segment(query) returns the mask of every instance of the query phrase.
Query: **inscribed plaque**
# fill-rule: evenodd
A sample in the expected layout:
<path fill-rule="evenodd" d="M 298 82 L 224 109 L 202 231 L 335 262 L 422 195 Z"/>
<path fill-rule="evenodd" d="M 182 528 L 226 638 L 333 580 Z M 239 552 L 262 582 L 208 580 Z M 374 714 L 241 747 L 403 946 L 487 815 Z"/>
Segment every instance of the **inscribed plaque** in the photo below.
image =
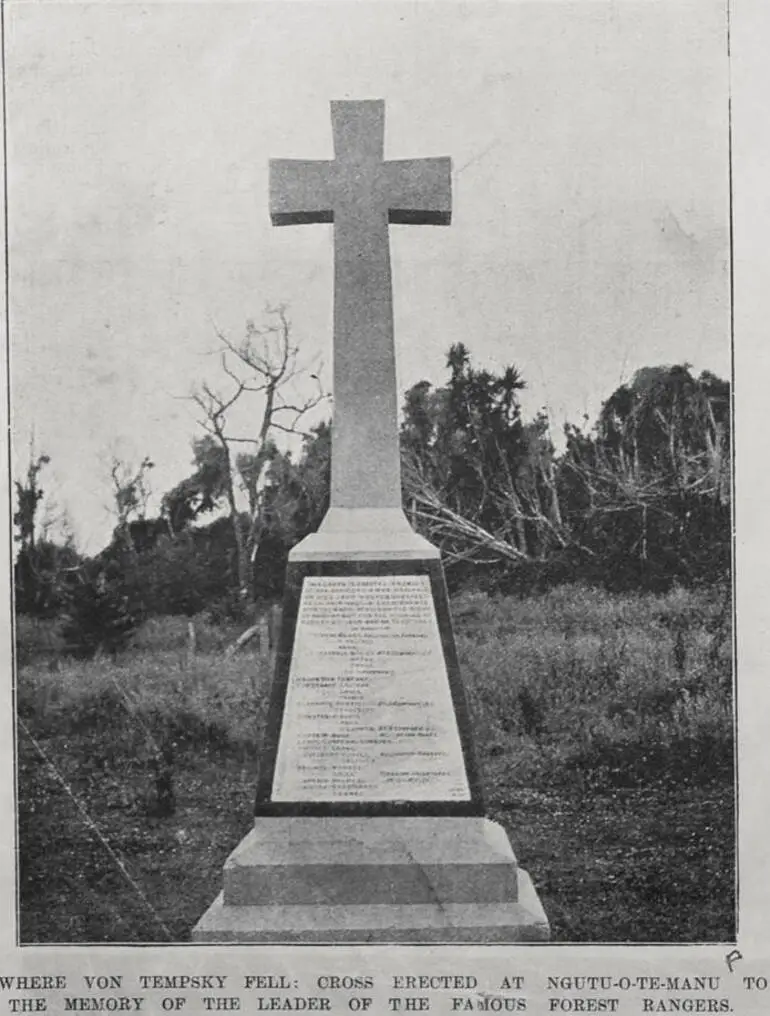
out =
<path fill-rule="evenodd" d="M 471 798 L 429 578 L 422 575 L 374 577 L 305 577 L 300 601 L 272 794 L 273 801 L 313 802 L 464 801 Z"/>

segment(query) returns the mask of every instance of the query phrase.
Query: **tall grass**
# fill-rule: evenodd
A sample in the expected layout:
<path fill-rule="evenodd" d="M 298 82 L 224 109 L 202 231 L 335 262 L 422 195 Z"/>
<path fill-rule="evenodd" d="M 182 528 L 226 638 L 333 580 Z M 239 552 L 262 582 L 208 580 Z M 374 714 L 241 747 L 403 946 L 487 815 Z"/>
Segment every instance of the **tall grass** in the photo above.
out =
<path fill-rule="evenodd" d="M 132 729 L 157 747 L 170 743 L 253 751 L 261 737 L 270 678 L 269 662 L 263 653 L 248 652 L 225 659 L 223 651 L 233 634 L 198 618 L 195 623 L 198 653 L 190 657 L 187 646 L 187 619 L 164 618 L 151 620 L 140 630 L 132 648 L 113 660 L 104 657 L 82 662 L 59 656 L 54 663 L 40 659 L 18 671 L 17 698 L 19 718 L 29 722 L 39 736 L 85 734 L 88 730 L 123 734 Z"/>
<path fill-rule="evenodd" d="M 625 768 L 629 779 L 639 770 L 659 770 L 669 765 L 730 767 L 732 759 L 732 667 L 729 604 L 720 590 L 674 591 L 666 595 L 618 595 L 572 585 L 530 599 L 489 598 L 479 594 L 459 596 L 454 604 L 459 654 L 477 730 L 477 741 L 482 757 L 516 754 L 520 779 L 557 775 L 570 767 Z"/>
<path fill-rule="evenodd" d="M 696 757 L 710 754 L 714 765 L 729 764 L 732 742 L 732 663 L 727 602 L 719 590 L 675 591 L 663 596 L 614 594 L 571 585 L 528 599 L 462 593 L 452 602 L 458 649 L 482 759 L 515 756 L 520 778 L 542 776 L 563 766 L 608 764 L 624 759 L 661 767 L 672 754 Z M 200 617 L 195 620 L 198 655 L 188 659 L 186 618 L 156 618 L 141 628 L 133 648 L 116 659 L 75 662 L 59 656 L 51 665 L 52 632 L 45 631 L 47 654 L 19 670 L 18 709 L 40 735 L 137 726 L 157 738 L 243 750 L 260 742 L 270 684 L 269 664 L 264 655 L 249 649 L 226 660 L 222 651 L 235 634 Z"/>

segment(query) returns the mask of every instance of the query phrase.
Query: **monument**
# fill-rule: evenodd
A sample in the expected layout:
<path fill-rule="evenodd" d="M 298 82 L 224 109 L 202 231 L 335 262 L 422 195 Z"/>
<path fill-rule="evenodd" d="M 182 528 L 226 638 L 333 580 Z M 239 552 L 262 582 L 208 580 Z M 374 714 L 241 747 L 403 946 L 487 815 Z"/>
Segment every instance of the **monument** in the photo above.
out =
<path fill-rule="evenodd" d="M 192 931 L 195 942 L 503 942 L 547 940 L 549 925 L 530 879 L 518 866 L 504 829 L 485 817 L 482 790 L 473 751 L 469 717 L 455 651 L 446 589 L 438 550 L 411 529 L 402 510 L 391 279 L 388 228 L 392 223 L 449 225 L 451 213 L 451 161 L 447 158 L 384 161 L 384 101 L 343 101 L 331 105 L 335 159 L 328 161 L 273 160 L 269 168 L 272 224 L 334 223 L 334 402 L 330 507 L 320 529 L 293 548 L 288 563 L 282 628 L 258 783 L 255 826 L 225 863 L 223 890 Z"/>

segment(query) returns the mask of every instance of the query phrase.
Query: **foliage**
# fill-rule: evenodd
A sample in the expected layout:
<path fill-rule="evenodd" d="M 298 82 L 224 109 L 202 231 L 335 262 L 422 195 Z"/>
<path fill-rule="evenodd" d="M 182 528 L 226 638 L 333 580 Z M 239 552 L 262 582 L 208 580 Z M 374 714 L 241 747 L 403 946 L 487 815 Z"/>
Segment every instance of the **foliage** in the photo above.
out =
<path fill-rule="evenodd" d="M 278 454 L 271 463 L 266 476 L 262 507 L 262 536 L 255 558 L 255 589 L 258 597 L 274 597 L 281 594 L 287 557 L 290 549 L 308 534 L 317 530 L 328 508 L 329 500 L 331 460 L 331 428 L 327 422 L 321 422 L 305 437 L 302 450 L 296 462 L 289 453 Z"/>
<path fill-rule="evenodd" d="M 25 484 L 18 480 L 14 482 L 17 501 L 17 508 L 13 517 L 13 522 L 17 529 L 17 539 L 23 548 L 34 548 L 36 532 L 36 518 L 38 507 L 43 497 L 44 493 L 39 485 L 38 478 L 41 471 L 50 461 L 50 456 L 43 454 L 36 456 L 31 448 Z"/>
<path fill-rule="evenodd" d="M 77 580 L 76 576 L 82 560 L 72 544 L 61 545 L 49 540 L 38 540 L 34 546 L 24 546 L 18 552 L 14 566 L 15 610 L 18 615 L 31 615 L 41 618 L 55 617 L 63 608 L 69 591 Z"/>
<path fill-rule="evenodd" d="M 490 585 L 502 589 L 544 588 L 579 578 L 618 589 L 668 589 L 675 583 L 712 582 L 727 575 L 730 565 L 730 386 L 706 371 L 696 379 L 685 366 L 644 368 L 608 398 L 591 432 L 567 424 L 565 452 L 557 454 L 551 441 L 547 416 L 541 413 L 525 424 L 516 398 L 524 383 L 513 366 L 497 374 L 473 368 L 466 347 L 454 346 L 447 361 L 450 374 L 446 387 L 435 389 L 423 381 L 406 393 L 402 434 L 405 504 L 413 521 L 442 551 L 453 584 Z"/>
<path fill-rule="evenodd" d="M 558 461 L 550 436 L 548 418 L 540 413 L 530 422 L 523 421 L 517 395 L 526 385 L 514 365 L 497 374 L 474 368 L 467 348 L 460 344 L 450 348 L 447 364 L 450 374 L 446 387 L 435 389 L 422 381 L 407 392 L 401 433 L 405 504 L 414 524 L 441 549 L 445 564 L 452 565 L 449 577 L 451 584 L 510 581 L 512 575 L 521 587 L 561 557 L 575 542 L 572 532 L 564 525 L 555 480 Z"/>
<path fill-rule="evenodd" d="M 645 367 L 608 396 L 593 428 L 566 425 L 564 450 L 556 451 L 545 413 L 525 421 L 518 401 L 525 382 L 513 364 L 497 372 L 474 367 L 468 347 L 458 343 L 448 351 L 446 385 L 435 387 L 423 380 L 406 392 L 401 433 L 404 508 L 414 527 L 440 548 L 450 588 L 525 593 L 579 580 L 612 589 L 664 591 L 677 584 L 693 587 L 726 579 L 731 563 L 730 385 L 706 371 L 696 378 L 687 365 Z M 320 391 L 294 399 L 291 386 L 319 383 L 300 363 L 285 314 L 280 307 L 263 330 L 249 324 L 239 345 L 221 335 L 223 375 L 231 387 L 229 394 L 204 385 L 194 396 L 206 432 L 192 441 L 192 472 L 163 495 L 159 517 L 147 517 L 149 456 L 135 468 L 114 459 L 112 467 L 118 522 L 109 545 L 94 559 L 122 588 L 137 615 L 194 614 L 206 609 L 221 617 L 249 621 L 257 600 L 281 596 L 288 550 L 319 525 L 329 505 L 331 428 L 325 421 L 302 433 L 299 424 L 325 398 Z M 51 618 L 62 611 L 84 563 L 70 542 L 63 545 L 36 536 L 36 511 L 43 495 L 38 479 L 49 458 L 31 454 L 25 481 L 16 481 L 18 554 L 15 566 L 16 612 Z M 255 433 L 238 437 L 230 431 L 230 410 L 242 396 L 262 399 Z M 284 431 L 302 435 L 301 449 L 280 449 L 273 438 Z"/>
<path fill-rule="evenodd" d="M 61 545 L 47 538 L 45 520 L 42 527 L 43 537 L 39 535 L 39 508 L 45 496 L 39 482 L 40 471 L 50 462 L 50 457 L 43 454 L 37 456 L 31 448 L 25 482 L 15 481 L 17 508 L 12 519 L 16 528 L 15 538 L 19 545 L 14 565 L 14 590 L 15 610 L 18 615 L 31 615 L 41 618 L 51 618 L 61 610 L 69 587 L 81 561 L 71 538 Z"/>
<path fill-rule="evenodd" d="M 129 548 L 133 549 L 128 528 L 131 518 L 145 519 L 145 517 L 151 492 L 148 475 L 154 464 L 149 456 L 145 456 L 137 468 L 113 455 L 110 468 L 113 490 L 114 503 L 117 520 L 116 534 L 127 541 Z"/>
<path fill-rule="evenodd" d="M 126 588 L 120 577 L 111 575 L 107 570 L 92 566 L 81 571 L 80 580 L 70 592 L 61 628 L 66 653 L 80 659 L 90 659 L 100 653 L 115 654 L 126 647 L 140 623 L 140 615 L 132 605 Z"/>
<path fill-rule="evenodd" d="M 407 392 L 401 433 L 405 508 L 413 524 L 441 548 L 451 586 L 506 591 L 545 589 L 577 578 L 614 589 L 667 589 L 676 581 L 689 585 L 721 579 L 728 573 L 730 560 L 729 386 L 708 374 L 693 379 L 687 367 L 648 368 L 609 397 L 592 432 L 567 426 L 565 451 L 556 453 L 545 414 L 524 422 L 517 399 L 524 383 L 514 366 L 497 373 L 474 369 L 468 350 L 460 344 L 449 351 L 449 383 L 438 389 L 422 381 Z M 319 525 L 328 506 L 331 445 L 331 428 L 324 422 L 306 434 L 299 456 L 272 448 L 252 510 L 238 515 L 242 533 L 250 532 L 252 595 L 271 598 L 280 595 L 288 550 Z M 205 602 L 229 617 L 242 611 L 237 597 L 239 546 L 216 522 L 186 526 L 193 538 L 164 551 L 176 561 L 181 581 L 163 580 L 169 595 L 152 598 L 162 612 L 201 610 Z M 187 516 L 173 509 L 173 492 L 165 498 L 166 518 L 193 520 L 216 507 L 223 495 L 223 452 L 210 437 L 195 443 L 197 468 L 185 489 L 196 493 Z M 164 570 L 159 552 L 142 577 L 145 599 Z M 211 555 L 203 549 L 208 540 L 217 548 Z M 171 524 L 172 542 L 181 537 Z M 217 531 L 216 541 L 203 536 Z"/>
<path fill-rule="evenodd" d="M 296 462 L 290 453 L 274 451 L 268 464 L 260 494 L 260 539 L 252 546 L 251 587 L 254 600 L 245 605 L 238 595 L 238 553 L 230 518 L 220 517 L 206 525 L 187 525 L 177 531 L 170 519 L 182 517 L 169 494 L 164 501 L 165 520 L 155 520 L 157 525 L 133 523 L 130 528 L 139 557 L 133 562 L 122 557 L 114 544 L 109 555 L 118 557 L 146 611 L 152 614 L 194 614 L 207 608 L 222 618 L 250 618 L 254 602 L 281 596 L 288 552 L 301 538 L 317 529 L 328 507 L 330 458 L 330 429 L 327 423 L 319 423 L 304 439 L 303 448 Z M 252 521 L 246 511 L 239 516 L 242 532 L 248 530 Z M 217 506 L 200 501 L 196 517 Z M 217 452 L 209 438 L 196 443 Z M 208 474 L 209 479 L 215 475 L 213 468 Z"/>
<path fill-rule="evenodd" d="M 558 468 L 558 489 L 568 523 L 591 554 L 584 563 L 585 574 L 616 588 L 666 589 L 676 582 L 712 581 L 727 574 L 730 566 L 730 386 L 704 371 L 696 380 L 686 366 L 641 369 L 628 386 L 620 386 L 604 404 L 594 432 L 589 435 L 573 427 L 566 428 L 567 448 Z"/>
<path fill-rule="evenodd" d="M 450 349 L 447 360 L 450 376 L 445 388 L 434 390 L 424 381 L 407 391 L 401 439 L 405 469 L 405 496 L 415 522 L 441 547 L 448 562 L 502 558 L 516 563 L 543 556 L 552 544 L 553 497 L 550 493 L 553 455 L 544 417 L 527 424 L 522 421 L 517 393 L 526 387 L 517 369 L 510 365 L 498 375 L 473 368 L 468 349 L 460 343 Z"/>
<path fill-rule="evenodd" d="M 164 495 L 161 508 L 162 514 L 168 521 L 171 532 L 178 533 L 201 516 L 216 509 L 224 499 L 226 488 L 226 468 L 225 451 L 211 435 L 206 434 L 192 441 L 194 471 Z"/>
<path fill-rule="evenodd" d="M 14 628 L 15 646 L 15 659 L 17 668 L 25 667 L 31 664 L 45 664 L 54 667 L 58 665 L 64 646 L 59 630 L 59 625 L 57 619 L 41 618 L 33 615 L 18 613 L 15 618 Z"/>

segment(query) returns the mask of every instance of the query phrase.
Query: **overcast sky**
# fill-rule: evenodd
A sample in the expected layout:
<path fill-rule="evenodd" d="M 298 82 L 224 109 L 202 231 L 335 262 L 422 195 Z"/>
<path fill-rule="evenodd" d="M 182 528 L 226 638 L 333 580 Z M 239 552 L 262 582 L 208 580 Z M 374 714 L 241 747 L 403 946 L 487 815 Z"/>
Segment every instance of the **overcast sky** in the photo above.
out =
<path fill-rule="evenodd" d="M 97 551 L 109 534 L 107 461 L 112 450 L 135 462 L 148 453 L 156 463 L 152 484 L 159 496 L 189 471 L 195 416 L 185 396 L 197 380 L 216 378 L 215 325 L 237 340 L 268 303 L 286 303 L 302 351 L 331 363 L 332 226 L 270 227 L 267 159 L 332 157 L 329 99 L 385 98 L 387 158 L 453 157 L 452 227 L 392 226 L 397 357 L 401 390 L 423 378 L 442 384 L 447 348 L 462 339 L 480 366 L 517 365 L 529 386 L 523 400 L 527 414 L 547 406 L 555 426 L 595 415 L 603 399 L 642 365 L 683 362 L 729 376 L 727 81 L 724 2 L 671 0 L 502 3 L 282 3 L 46 4 L 28 1 L 6 7 L 7 31 L 10 283 L 13 425 L 17 460 L 25 466 L 30 433 L 52 460 L 44 485 L 69 512 L 82 550 Z"/>

